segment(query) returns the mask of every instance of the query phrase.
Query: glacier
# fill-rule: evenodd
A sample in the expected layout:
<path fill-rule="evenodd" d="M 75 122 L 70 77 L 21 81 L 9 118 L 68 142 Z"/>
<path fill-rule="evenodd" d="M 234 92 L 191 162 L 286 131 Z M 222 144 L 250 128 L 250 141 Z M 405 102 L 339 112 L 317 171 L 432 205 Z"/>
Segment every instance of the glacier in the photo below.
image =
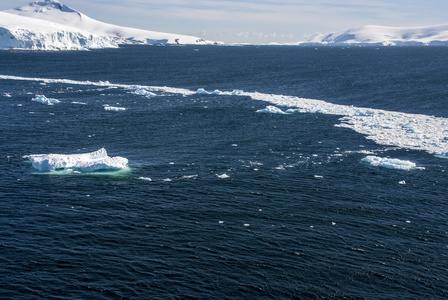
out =
<path fill-rule="evenodd" d="M 40 171 L 47 172 L 59 170 L 66 170 L 70 169 L 83 172 L 90 172 L 102 170 L 118 170 L 125 169 L 128 163 L 128 159 L 121 157 L 109 157 L 105 148 L 102 148 L 94 152 L 79 154 L 33 154 L 28 156 L 29 160 L 34 168 Z"/>
<path fill-rule="evenodd" d="M 0 12 L 0 49 L 16 49 L 39 50 L 79 50 L 109 48 L 117 48 L 118 46 L 114 39 L 108 36 L 100 35 L 48 21 L 39 20 L 22 16 L 15 15 L 4 12 Z"/>
<path fill-rule="evenodd" d="M 32 2 L 24 6 L 0 12 L 0 49 L 8 49 L 12 48 L 38 50 L 78 50 L 104 48 L 115 48 L 122 44 L 148 44 L 152 45 L 187 44 L 207 45 L 214 44 L 222 44 L 221 42 L 209 41 L 193 36 L 158 32 L 119 26 L 98 21 L 93 19 L 74 9 L 67 6 L 56 0 L 44 0 Z"/>
<path fill-rule="evenodd" d="M 366 25 L 359 27 L 353 28 L 343 31 L 324 34 L 316 34 L 306 41 L 297 43 L 301 45 L 313 45 L 342 46 L 347 45 L 370 46 L 435 46 L 448 45 L 448 25 L 442 25 L 419 27 L 396 27 L 372 25 Z"/>

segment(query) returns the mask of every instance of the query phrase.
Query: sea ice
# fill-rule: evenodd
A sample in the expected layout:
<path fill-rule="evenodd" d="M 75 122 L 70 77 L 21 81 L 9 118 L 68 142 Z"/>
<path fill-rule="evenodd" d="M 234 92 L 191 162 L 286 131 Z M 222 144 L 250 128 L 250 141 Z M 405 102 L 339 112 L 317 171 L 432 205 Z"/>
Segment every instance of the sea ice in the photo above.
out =
<path fill-rule="evenodd" d="M 105 106 L 104 105 L 104 109 L 108 111 L 124 111 L 127 109 L 122 107 L 121 107 Z"/>
<path fill-rule="evenodd" d="M 196 92 L 196 94 L 213 95 L 220 95 L 223 93 L 219 90 L 214 90 L 213 92 L 209 92 L 202 88 L 199 88 Z"/>
<path fill-rule="evenodd" d="M 137 179 L 151 182 L 153 180 L 151 178 L 147 177 L 140 177 Z"/>
<path fill-rule="evenodd" d="M 362 161 L 376 167 L 382 167 L 391 169 L 404 170 L 410 170 L 415 169 L 417 168 L 416 164 L 410 161 L 396 159 L 388 158 L 383 158 L 375 156 L 368 156 L 364 158 L 363 157 Z"/>
<path fill-rule="evenodd" d="M 286 114 L 282 110 L 274 106 L 267 106 L 266 108 L 255 111 L 258 113 L 264 113 L 281 114 Z"/>
<path fill-rule="evenodd" d="M 36 97 L 32 99 L 32 101 L 38 102 L 49 105 L 52 105 L 56 103 L 60 103 L 60 101 L 56 99 L 50 98 L 45 97 L 47 96 L 41 95 L 36 95 Z"/>
<path fill-rule="evenodd" d="M 133 94 L 143 96 L 157 96 L 156 94 L 144 88 L 140 88 L 135 90 L 131 93 Z"/>
<path fill-rule="evenodd" d="M 221 179 L 226 179 L 230 177 L 230 176 L 225 173 L 218 175 L 217 173 L 216 176 Z"/>
<path fill-rule="evenodd" d="M 93 152 L 81 154 L 37 154 L 29 155 L 29 158 L 34 168 L 40 171 L 51 171 L 72 169 L 87 172 L 102 170 L 114 170 L 125 169 L 128 163 L 128 159 L 121 157 L 108 157 L 106 149 L 102 148 Z"/>
<path fill-rule="evenodd" d="M 270 103 L 274 106 L 288 107 L 284 114 L 295 112 L 310 113 L 318 113 L 341 116 L 340 123 L 334 126 L 349 128 L 359 133 L 366 135 L 366 139 L 374 140 L 377 144 L 417 150 L 423 150 L 442 158 L 448 158 L 448 118 L 437 117 L 420 114 L 413 114 L 335 104 L 319 100 L 302 98 L 290 96 L 252 92 L 245 92 L 240 89 L 227 92 L 216 91 L 218 95 L 229 96 L 236 95 Z M 141 88 L 151 91 L 189 96 L 196 94 L 213 94 L 200 88 L 195 92 L 187 89 L 166 87 L 141 86 L 101 82 L 79 81 L 67 79 L 57 79 L 22 77 L 7 75 L 0 75 L 0 79 L 9 80 L 19 80 L 38 81 L 48 83 L 58 83 L 80 85 L 104 86 L 134 90 Z M 276 111 L 281 114 L 280 109 L 276 108 L 270 112 Z"/>

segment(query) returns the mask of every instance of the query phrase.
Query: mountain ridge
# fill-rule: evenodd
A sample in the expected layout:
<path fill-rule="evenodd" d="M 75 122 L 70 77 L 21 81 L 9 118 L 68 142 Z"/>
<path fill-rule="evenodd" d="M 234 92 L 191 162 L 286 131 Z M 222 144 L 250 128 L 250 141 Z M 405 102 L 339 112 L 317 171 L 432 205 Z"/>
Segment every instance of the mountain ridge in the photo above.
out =
<path fill-rule="evenodd" d="M 3 22 L 0 22 L 0 26 L 7 31 L 11 28 L 16 28 L 22 24 L 28 24 L 28 21 L 24 22 L 21 17 L 31 18 L 37 20 L 54 23 L 53 27 L 57 28 L 60 24 L 72 28 L 71 32 L 88 32 L 93 36 L 100 36 L 105 40 L 112 38 L 116 44 L 144 44 L 148 45 L 193 44 L 201 45 L 220 44 L 220 42 L 208 41 L 201 38 L 187 35 L 158 32 L 115 25 L 95 20 L 77 10 L 65 5 L 59 1 L 55 0 L 45 0 L 41 1 L 35 1 L 23 6 L 1 12 L 17 16 L 17 19 L 9 18 L 4 18 Z M 33 22 L 34 29 L 29 27 L 27 29 L 29 33 L 27 39 L 27 43 L 22 43 L 22 45 L 31 43 L 32 35 L 39 36 L 41 30 L 39 30 L 39 23 Z M 47 45 L 41 49 L 45 50 L 54 48 L 64 50 L 71 47 Z M 24 35 L 18 36 L 16 30 L 15 33 L 9 33 L 14 37 L 25 39 Z M 35 45 L 41 43 L 35 43 L 33 49 L 40 48 Z M 105 47 L 115 47 L 116 45 L 111 44 Z M 68 44 L 75 44 L 77 43 L 73 40 Z M 48 23 L 44 23 L 43 27 L 48 27 Z M 0 48 L 8 48 L 1 45 L 0 43 Z M 46 40 L 51 42 L 51 39 Z M 6 20 L 9 20 L 9 24 Z"/>
<path fill-rule="evenodd" d="M 330 46 L 345 45 L 363 45 L 386 46 L 401 46 L 448 45 L 448 24 L 417 27 L 395 27 L 375 25 L 366 25 L 346 30 L 333 33 L 321 34 L 316 34 L 304 42 L 300 42 L 301 45 L 326 45 Z"/>

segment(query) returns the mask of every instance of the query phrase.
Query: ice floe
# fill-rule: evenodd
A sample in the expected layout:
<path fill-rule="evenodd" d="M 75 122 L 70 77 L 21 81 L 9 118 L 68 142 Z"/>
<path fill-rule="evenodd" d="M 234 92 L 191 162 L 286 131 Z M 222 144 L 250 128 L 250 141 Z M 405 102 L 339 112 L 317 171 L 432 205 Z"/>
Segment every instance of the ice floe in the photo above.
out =
<path fill-rule="evenodd" d="M 49 105 L 52 105 L 56 103 L 60 103 L 60 101 L 56 99 L 50 98 L 45 97 L 47 96 L 41 95 L 36 95 L 36 97 L 32 99 L 32 101 L 41 103 Z"/>
<path fill-rule="evenodd" d="M 266 108 L 255 111 L 258 113 L 265 113 L 280 114 L 284 114 L 286 113 L 282 110 L 274 106 L 267 106 Z"/>
<path fill-rule="evenodd" d="M 151 97 L 152 96 L 156 96 L 158 95 L 154 93 L 147 88 L 146 87 L 133 85 L 128 88 L 129 90 L 133 90 L 132 91 L 131 93 L 136 95 L 143 96 Z"/>
<path fill-rule="evenodd" d="M 410 161 L 391 158 L 384 158 L 376 156 L 368 156 L 364 158 L 363 157 L 362 162 L 369 164 L 376 167 L 382 167 L 390 169 L 404 170 L 423 169 L 425 168 L 420 167 L 416 167 L 418 166 L 414 163 Z"/>
<path fill-rule="evenodd" d="M 146 181 L 151 182 L 152 180 L 152 179 L 148 177 L 140 177 L 137 179 Z"/>
<path fill-rule="evenodd" d="M 105 110 L 110 111 L 125 111 L 126 109 L 127 108 L 121 107 L 117 107 L 106 105 L 104 107 Z"/>
<path fill-rule="evenodd" d="M 29 160 L 34 168 L 40 171 L 47 172 L 51 171 L 71 169 L 82 172 L 90 172 L 102 170 L 115 170 L 126 169 L 129 160 L 121 156 L 113 157 L 108 156 L 106 149 L 102 148 L 94 152 L 79 154 L 33 154 L 28 156 Z"/>
<path fill-rule="evenodd" d="M 209 92 L 202 88 L 199 88 L 196 92 L 196 94 L 213 95 L 220 95 L 224 93 L 219 90 L 214 90 L 213 92 Z"/>
<path fill-rule="evenodd" d="M 221 179 L 226 179 L 231 177 L 225 173 L 221 174 L 216 174 L 217 177 Z"/>

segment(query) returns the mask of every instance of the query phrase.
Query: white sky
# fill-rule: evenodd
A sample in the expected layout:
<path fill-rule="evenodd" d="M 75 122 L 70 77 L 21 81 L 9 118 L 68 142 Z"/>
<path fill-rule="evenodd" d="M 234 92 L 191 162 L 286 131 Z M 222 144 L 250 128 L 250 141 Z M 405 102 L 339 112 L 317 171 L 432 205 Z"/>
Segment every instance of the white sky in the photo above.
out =
<path fill-rule="evenodd" d="M 219 40 L 227 43 L 240 42 L 256 43 L 279 42 L 292 42 L 303 41 L 307 36 L 318 32 L 327 33 L 364 25 L 400 26 L 404 27 L 448 24 L 448 0 L 280 0 L 58 0 L 96 20 L 119 25 L 157 31 L 199 36 L 211 40 Z M 0 0 L 0 10 L 10 9 L 32 2 L 25 0 Z"/>

